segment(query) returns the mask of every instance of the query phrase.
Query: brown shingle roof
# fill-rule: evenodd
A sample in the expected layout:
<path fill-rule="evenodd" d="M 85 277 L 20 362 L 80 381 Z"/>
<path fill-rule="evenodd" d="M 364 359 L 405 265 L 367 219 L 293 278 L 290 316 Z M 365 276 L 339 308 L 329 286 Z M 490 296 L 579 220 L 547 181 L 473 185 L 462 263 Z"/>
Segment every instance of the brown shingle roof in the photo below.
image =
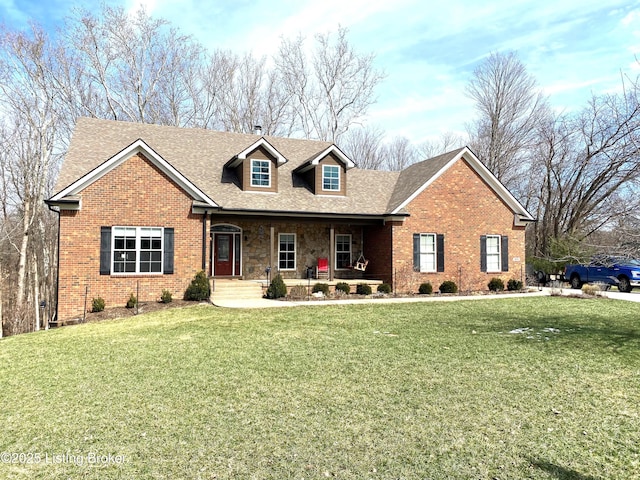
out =
<path fill-rule="evenodd" d="M 265 136 L 266 140 L 286 158 L 287 162 L 279 167 L 279 182 L 278 193 L 259 193 L 242 191 L 236 184 L 221 182 L 224 165 L 261 137 L 256 135 L 105 120 L 81 118 L 78 122 L 57 183 L 58 192 L 88 173 L 131 144 L 140 139 L 225 210 L 253 210 L 306 213 L 372 215 L 390 214 L 461 151 L 457 150 L 413 165 L 401 172 L 376 171 L 353 168 L 347 171 L 347 197 L 315 195 L 305 187 L 294 186 L 293 171 L 330 146 L 328 142 Z"/>

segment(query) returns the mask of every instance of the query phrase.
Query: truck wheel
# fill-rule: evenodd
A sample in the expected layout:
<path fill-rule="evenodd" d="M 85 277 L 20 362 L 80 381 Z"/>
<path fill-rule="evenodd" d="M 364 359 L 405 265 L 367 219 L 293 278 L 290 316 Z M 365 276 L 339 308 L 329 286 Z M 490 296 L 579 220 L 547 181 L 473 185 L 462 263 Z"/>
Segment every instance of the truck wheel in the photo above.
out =
<path fill-rule="evenodd" d="M 571 288 L 576 289 L 580 289 L 582 285 L 582 283 L 579 276 L 577 275 L 575 275 L 571 277 L 570 282 Z"/>
<path fill-rule="evenodd" d="M 628 278 L 624 276 L 620 276 L 622 277 L 619 277 L 618 290 L 621 292 L 627 293 L 631 292 L 632 288 L 630 284 L 630 282 Z"/>

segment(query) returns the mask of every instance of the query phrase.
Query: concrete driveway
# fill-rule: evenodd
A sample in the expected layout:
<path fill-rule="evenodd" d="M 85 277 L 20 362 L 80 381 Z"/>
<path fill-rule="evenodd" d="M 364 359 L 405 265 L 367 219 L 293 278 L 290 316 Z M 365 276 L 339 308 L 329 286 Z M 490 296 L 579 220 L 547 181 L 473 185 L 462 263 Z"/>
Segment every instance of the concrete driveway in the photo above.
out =
<path fill-rule="evenodd" d="M 628 293 L 623 293 L 616 290 L 611 290 L 599 293 L 604 297 L 617 300 L 621 300 L 635 302 L 640 302 L 640 289 L 635 289 Z M 577 289 L 565 288 L 555 288 L 545 287 L 541 289 L 549 295 L 553 293 L 552 292 L 560 290 L 562 294 L 567 296 L 576 295 L 581 295 L 581 291 Z"/>
<path fill-rule="evenodd" d="M 636 302 L 640 302 L 640 290 L 633 290 L 629 293 L 624 293 L 616 291 L 611 291 L 605 292 L 605 296 L 608 298 Z"/>

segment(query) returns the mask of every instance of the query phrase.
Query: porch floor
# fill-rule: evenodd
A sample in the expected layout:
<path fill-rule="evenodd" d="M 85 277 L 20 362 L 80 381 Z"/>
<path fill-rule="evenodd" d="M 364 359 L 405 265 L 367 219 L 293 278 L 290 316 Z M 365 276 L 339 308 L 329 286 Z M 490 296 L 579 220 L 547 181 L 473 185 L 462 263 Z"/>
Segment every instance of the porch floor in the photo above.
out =
<path fill-rule="evenodd" d="M 324 279 L 310 279 L 282 279 L 288 288 L 299 285 L 312 287 L 318 283 L 325 283 L 334 288 L 336 284 L 341 282 L 349 284 L 352 289 L 355 290 L 355 286 L 361 283 L 365 283 L 369 285 L 374 286 L 384 283 L 382 280 L 372 279 L 362 279 L 364 278 L 357 279 L 351 278 L 347 279 L 335 278 L 331 281 Z M 247 281 L 259 282 L 265 289 L 270 285 L 270 280 L 264 279 L 259 280 L 249 280 Z"/>

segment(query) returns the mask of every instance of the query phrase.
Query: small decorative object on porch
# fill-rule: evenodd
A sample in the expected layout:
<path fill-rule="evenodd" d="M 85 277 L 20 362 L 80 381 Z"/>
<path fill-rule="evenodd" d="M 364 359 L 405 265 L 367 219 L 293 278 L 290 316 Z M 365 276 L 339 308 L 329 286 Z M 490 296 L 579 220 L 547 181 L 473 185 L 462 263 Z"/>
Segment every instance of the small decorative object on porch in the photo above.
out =
<path fill-rule="evenodd" d="M 361 253 L 358 259 L 355 263 L 353 267 L 355 270 L 364 271 L 365 271 L 369 262 L 369 260 L 365 259 L 365 258 L 362 253 Z"/>
<path fill-rule="evenodd" d="M 328 279 L 329 275 L 329 269 L 328 258 L 318 258 L 316 270 L 316 278 L 320 279 L 321 278 Z"/>

